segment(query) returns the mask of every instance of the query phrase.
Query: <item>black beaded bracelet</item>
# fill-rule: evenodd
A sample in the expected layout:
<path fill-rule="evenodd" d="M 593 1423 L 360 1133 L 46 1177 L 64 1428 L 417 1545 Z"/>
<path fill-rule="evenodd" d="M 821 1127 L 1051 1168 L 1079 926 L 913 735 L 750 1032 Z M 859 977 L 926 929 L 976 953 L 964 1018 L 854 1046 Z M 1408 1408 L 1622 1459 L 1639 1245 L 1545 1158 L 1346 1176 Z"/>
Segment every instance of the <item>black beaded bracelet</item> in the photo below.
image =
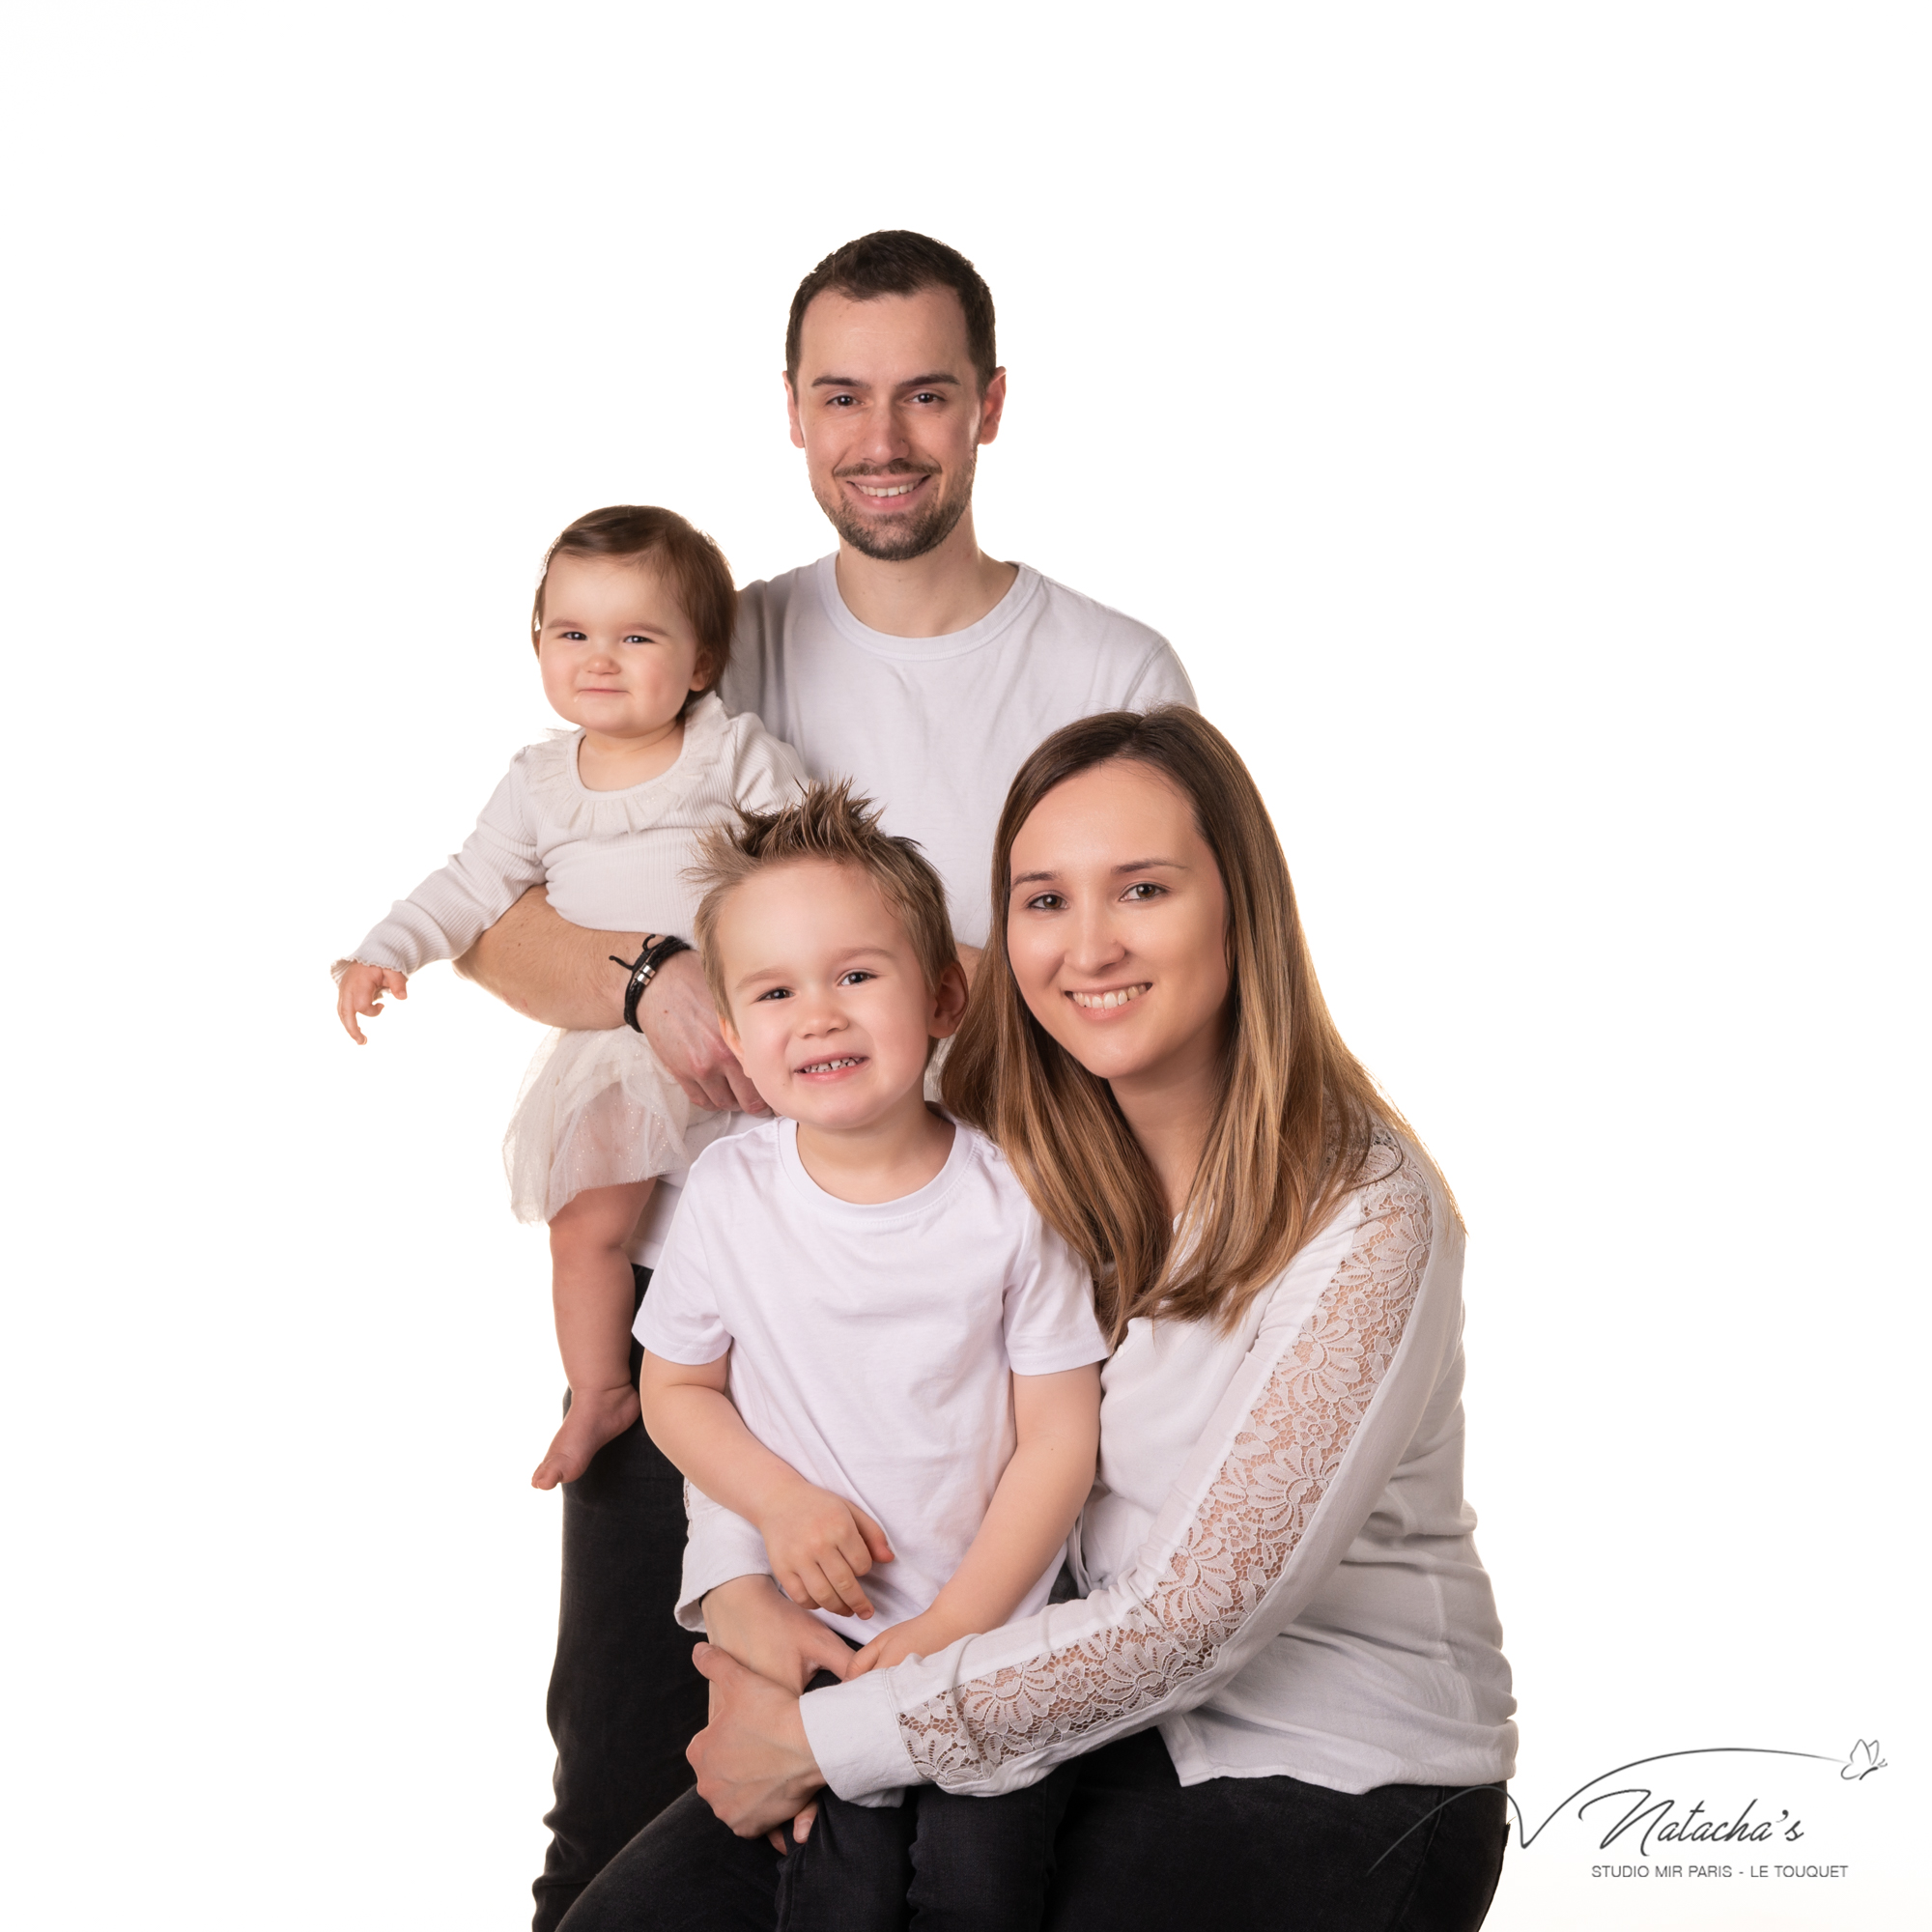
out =
<path fill-rule="evenodd" d="M 626 961 L 615 955 L 609 955 L 612 962 L 626 968 L 630 975 L 624 995 L 622 1011 L 624 1024 L 633 1030 L 642 1033 L 637 1015 L 639 1002 L 643 992 L 666 961 L 677 953 L 693 950 L 685 940 L 668 934 L 648 945 L 635 961 Z"/>

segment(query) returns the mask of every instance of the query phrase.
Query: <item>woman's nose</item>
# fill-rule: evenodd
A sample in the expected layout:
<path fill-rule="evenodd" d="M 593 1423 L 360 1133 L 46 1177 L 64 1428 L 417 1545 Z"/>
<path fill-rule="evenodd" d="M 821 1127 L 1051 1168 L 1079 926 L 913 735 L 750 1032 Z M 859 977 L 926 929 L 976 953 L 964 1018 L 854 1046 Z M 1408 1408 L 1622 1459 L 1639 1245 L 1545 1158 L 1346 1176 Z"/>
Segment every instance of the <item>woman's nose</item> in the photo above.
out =
<path fill-rule="evenodd" d="M 1095 973 L 1118 961 L 1126 950 L 1106 909 L 1094 908 L 1080 914 L 1068 954 L 1069 963 L 1083 973 Z"/>

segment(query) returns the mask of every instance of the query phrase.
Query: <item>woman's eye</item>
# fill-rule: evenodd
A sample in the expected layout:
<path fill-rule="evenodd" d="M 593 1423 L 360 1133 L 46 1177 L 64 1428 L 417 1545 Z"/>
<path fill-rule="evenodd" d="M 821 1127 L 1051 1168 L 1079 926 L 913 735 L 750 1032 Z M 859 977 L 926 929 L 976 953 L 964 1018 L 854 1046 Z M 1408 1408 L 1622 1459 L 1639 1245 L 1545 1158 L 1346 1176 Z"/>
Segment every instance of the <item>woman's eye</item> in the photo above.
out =
<path fill-rule="evenodd" d="M 1061 909 L 1065 904 L 1063 896 L 1053 892 L 1037 895 L 1026 902 L 1026 910 L 1053 911 Z"/>
<path fill-rule="evenodd" d="M 1144 881 L 1131 886 L 1123 896 L 1130 902 L 1145 902 L 1165 895 L 1167 889 L 1153 882 Z"/>

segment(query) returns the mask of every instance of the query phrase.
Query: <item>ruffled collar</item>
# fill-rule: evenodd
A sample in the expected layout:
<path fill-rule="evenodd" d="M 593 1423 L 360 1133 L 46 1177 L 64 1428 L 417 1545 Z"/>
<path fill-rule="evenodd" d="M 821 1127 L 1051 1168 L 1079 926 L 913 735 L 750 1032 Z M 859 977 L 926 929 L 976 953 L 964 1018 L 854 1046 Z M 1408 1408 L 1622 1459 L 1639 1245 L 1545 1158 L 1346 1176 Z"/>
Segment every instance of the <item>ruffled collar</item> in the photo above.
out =
<path fill-rule="evenodd" d="M 532 802 L 547 819 L 577 837 L 619 836 L 642 831 L 664 821 L 668 811 L 698 784 L 714 765 L 724 744 L 730 722 L 715 691 L 698 697 L 685 717 L 683 743 L 676 762 L 655 778 L 622 790 L 603 791 L 584 787 L 578 771 L 578 752 L 582 730 L 553 730 L 544 742 L 528 747 L 522 756 L 525 778 Z"/>

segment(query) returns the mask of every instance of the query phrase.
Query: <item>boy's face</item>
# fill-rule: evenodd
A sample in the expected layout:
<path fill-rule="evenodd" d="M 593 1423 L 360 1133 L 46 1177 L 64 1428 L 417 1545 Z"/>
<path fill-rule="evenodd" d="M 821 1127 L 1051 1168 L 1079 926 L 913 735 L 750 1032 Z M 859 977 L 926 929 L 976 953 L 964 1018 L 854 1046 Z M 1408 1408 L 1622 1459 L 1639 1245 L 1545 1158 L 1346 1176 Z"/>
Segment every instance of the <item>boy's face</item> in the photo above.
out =
<path fill-rule="evenodd" d="M 867 1128 L 904 1104 L 920 1105 L 929 1039 L 952 1034 L 964 1007 L 965 983 L 960 968 L 951 965 L 937 989 L 927 989 L 912 941 L 870 879 L 856 867 L 802 860 L 759 874 L 729 894 L 714 932 L 730 1010 L 721 1018 L 724 1037 L 774 1111 L 812 1126 L 835 1131 Z"/>

